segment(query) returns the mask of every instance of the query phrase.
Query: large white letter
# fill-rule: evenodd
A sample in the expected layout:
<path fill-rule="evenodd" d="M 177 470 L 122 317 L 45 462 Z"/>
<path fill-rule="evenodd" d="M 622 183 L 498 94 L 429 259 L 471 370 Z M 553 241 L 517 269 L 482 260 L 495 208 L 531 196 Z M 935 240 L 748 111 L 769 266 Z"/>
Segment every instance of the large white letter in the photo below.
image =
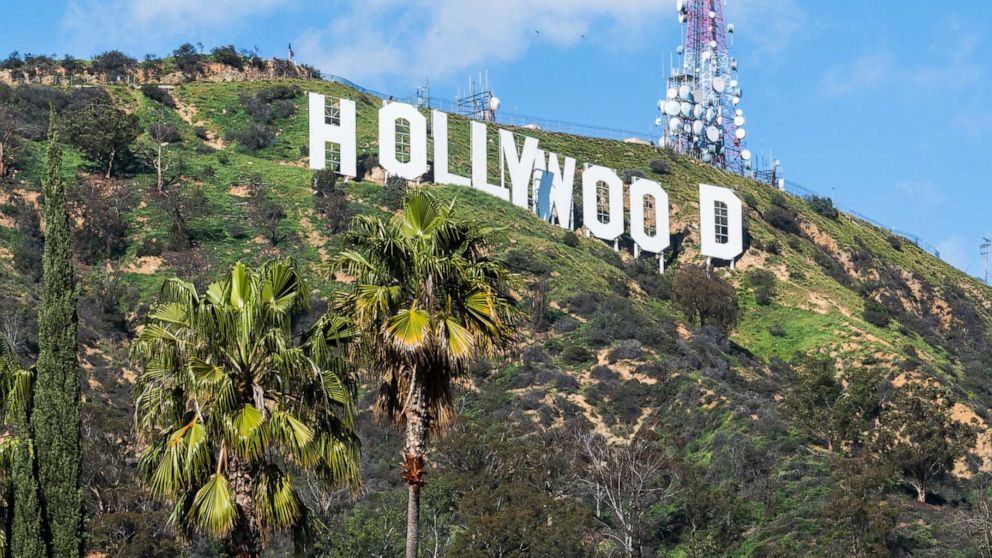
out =
<path fill-rule="evenodd" d="M 509 190 L 498 185 L 490 184 L 488 180 L 488 158 L 487 129 L 484 123 L 473 121 L 471 125 L 472 183 L 472 187 L 509 202 L 510 196 Z"/>
<path fill-rule="evenodd" d="M 525 137 L 521 152 L 518 156 L 513 133 L 502 129 L 499 132 L 500 147 L 509 173 L 511 186 L 513 204 L 524 209 L 530 209 L 529 195 L 538 154 L 538 140 L 530 137 Z"/>
<path fill-rule="evenodd" d="M 603 240 L 615 240 L 624 233 L 623 181 L 613 170 L 599 166 L 591 166 L 584 171 L 582 176 L 583 188 L 584 223 L 592 235 Z M 608 222 L 602 223 L 598 218 L 598 185 L 603 182 L 608 188 Z"/>
<path fill-rule="evenodd" d="M 572 230 L 573 226 L 572 219 L 573 196 L 576 162 L 574 158 L 566 157 L 563 170 L 559 163 L 558 155 L 549 151 L 546 160 L 544 150 L 538 150 L 538 158 L 535 166 L 536 170 L 549 172 L 552 177 L 552 184 L 549 194 L 549 214 L 557 217 L 558 225 L 563 229 Z M 544 172 L 535 172 L 534 187 L 536 200 L 540 194 L 539 188 Z"/>
<path fill-rule="evenodd" d="M 630 186 L 630 217 L 631 237 L 642 250 L 660 254 L 670 245 L 669 222 L 669 200 L 667 194 L 657 182 L 637 178 Z M 653 197 L 656 229 L 653 236 L 647 234 L 645 227 L 645 205 L 647 196 Z"/>
<path fill-rule="evenodd" d="M 311 92 L 308 96 L 309 100 L 309 156 L 311 169 L 322 170 L 326 168 L 326 143 L 337 143 L 340 147 L 340 166 L 338 173 L 345 176 L 356 177 L 357 171 L 356 106 L 353 100 L 339 99 L 340 106 L 338 124 L 331 124 L 327 122 L 325 96 L 320 94 Z"/>
<path fill-rule="evenodd" d="M 731 189 L 701 184 L 699 190 L 701 253 L 704 256 L 733 262 L 743 251 L 743 205 Z"/>
<path fill-rule="evenodd" d="M 446 184 L 462 186 L 470 186 L 471 182 L 469 178 L 454 174 L 449 172 L 449 157 L 448 134 L 447 114 L 437 110 L 432 110 L 434 157 L 434 182 L 438 184 Z"/>
<path fill-rule="evenodd" d="M 409 104 L 393 102 L 385 104 L 379 111 L 379 162 L 388 173 L 410 180 L 415 180 L 427 173 L 427 127 L 426 118 L 416 108 Z M 410 158 L 409 162 L 402 162 L 398 160 L 396 150 L 396 131 L 398 119 L 405 119 L 409 124 L 410 134 L 409 138 Z"/>

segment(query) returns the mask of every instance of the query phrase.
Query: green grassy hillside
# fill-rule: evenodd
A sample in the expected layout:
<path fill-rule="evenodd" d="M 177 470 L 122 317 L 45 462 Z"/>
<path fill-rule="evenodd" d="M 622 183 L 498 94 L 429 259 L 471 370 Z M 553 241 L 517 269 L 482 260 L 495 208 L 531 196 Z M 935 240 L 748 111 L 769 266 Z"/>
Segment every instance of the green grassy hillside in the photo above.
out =
<path fill-rule="evenodd" d="M 497 489 L 472 485 L 458 466 L 472 440 L 486 440 L 494 427 L 549 439 L 575 431 L 595 431 L 620 444 L 642 433 L 662 443 L 680 484 L 675 496 L 652 506 L 649 552 L 674 556 L 760 556 L 851 555 L 845 538 L 851 527 L 829 512 L 843 494 L 848 454 L 815 441 L 782 405 L 805 363 L 816 357 L 833 357 L 838 378 L 855 369 L 877 369 L 889 394 L 895 386 L 931 377 L 950 390 L 956 419 L 976 419 L 981 428 L 969 458 L 958 459 L 957 476 L 943 484 L 933 502 L 916 505 L 899 482 L 863 496 L 892 515 L 876 552 L 918 556 L 971 556 L 976 546 L 957 528 L 974 503 L 973 481 L 992 465 L 992 439 L 986 429 L 992 403 L 992 290 L 906 241 L 848 215 L 839 215 L 764 185 L 652 147 L 528 130 L 545 150 L 623 171 L 633 168 L 662 183 L 670 197 L 672 232 L 679 240 L 660 276 L 656 261 L 544 223 L 534 215 L 469 188 L 430 185 L 444 200 L 456 198 L 462 217 L 501 228 L 495 250 L 522 276 L 517 295 L 528 315 L 516 352 L 503 361 L 479 363 L 459 396 L 464 423 L 438 461 L 435 508 L 447 523 L 442 548 L 469 549 L 468 534 L 486 533 L 467 510 L 474 491 Z M 287 81 L 186 84 L 171 90 L 175 108 L 121 85 L 103 88 L 116 106 L 137 117 L 143 130 L 119 175 L 107 180 L 80 151 L 69 150 L 67 173 L 91 193 L 76 196 L 82 240 L 95 196 L 122 230 L 110 251 L 103 240 L 79 255 L 87 460 L 90 549 L 115 555 L 171 555 L 177 544 L 162 528 L 169 513 L 134 482 L 131 393 L 136 374 L 127 359 L 129 341 L 165 278 L 178 275 L 204 285 L 238 260 L 253 264 L 279 255 L 295 258 L 308 269 L 324 301 L 342 284 L 323 273 L 327 259 L 348 244 L 341 231 L 351 215 L 395 212 L 395 192 L 371 181 L 337 181 L 332 206 L 316 204 L 307 159 L 306 90 L 358 100 L 359 156 L 376 153 L 376 112 L 382 101 L 331 82 Z M 680 268 L 698 262 L 698 183 L 731 187 L 746 204 L 747 251 L 735 267 L 714 270 L 735 289 L 741 317 L 727 334 L 692 324 L 673 299 L 673 281 Z M 37 206 L 44 137 L 22 132 L 12 171 L 0 188 L 0 295 L 6 328 L 18 334 L 28 355 L 34 351 L 34 320 L 39 294 L 27 213 Z M 403 509 L 396 440 L 363 417 L 365 493 L 356 501 L 334 496 L 324 508 L 327 530 L 314 555 L 362 555 L 375 545 L 393 549 L 387 524 Z M 158 193 L 149 125 L 171 122 L 179 135 L 165 147 L 169 193 Z M 451 117 L 452 171 L 468 175 L 468 126 L 463 118 Z M 255 215 L 251 192 L 261 188 L 286 215 L 269 230 Z M 260 122 L 251 99 L 269 107 L 261 120 L 273 137 L 260 148 L 245 148 L 244 134 Z M 589 543 L 605 556 L 614 551 L 596 519 L 588 520 Z M 0 105 L 24 107 L 37 99 L 9 90 L 0 95 Z M 183 212 L 185 242 L 175 243 L 176 211 Z M 656 160 L 665 162 L 665 175 L 650 170 Z M 192 191 L 199 196 L 183 204 L 173 201 Z M 209 545 L 200 544 L 191 552 L 210 555 Z"/>

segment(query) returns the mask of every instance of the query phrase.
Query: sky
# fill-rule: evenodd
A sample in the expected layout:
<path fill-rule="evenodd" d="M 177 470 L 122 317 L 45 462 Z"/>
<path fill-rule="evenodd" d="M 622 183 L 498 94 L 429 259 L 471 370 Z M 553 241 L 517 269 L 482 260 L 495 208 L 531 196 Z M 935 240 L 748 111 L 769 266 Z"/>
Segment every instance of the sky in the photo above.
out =
<path fill-rule="evenodd" d="M 736 26 L 733 54 L 739 61 L 751 150 L 781 160 L 785 177 L 893 228 L 914 233 L 939 249 L 944 260 L 976 276 L 983 272 L 978 248 L 982 237 L 992 237 L 992 193 L 986 168 L 992 136 L 992 60 L 992 2 L 945 3 L 917 0 L 726 0 L 726 18 Z M 284 57 L 291 42 L 298 61 L 397 97 L 407 97 L 429 80 L 434 97 L 451 100 L 472 74 L 488 70 L 490 84 L 508 112 L 652 134 L 657 99 L 664 94 L 663 67 L 681 40 L 673 0 L 0 0 L 0 55 L 12 51 L 90 57 L 105 50 L 120 49 L 133 56 L 167 55 L 182 42 L 257 48 L 262 55 Z"/>

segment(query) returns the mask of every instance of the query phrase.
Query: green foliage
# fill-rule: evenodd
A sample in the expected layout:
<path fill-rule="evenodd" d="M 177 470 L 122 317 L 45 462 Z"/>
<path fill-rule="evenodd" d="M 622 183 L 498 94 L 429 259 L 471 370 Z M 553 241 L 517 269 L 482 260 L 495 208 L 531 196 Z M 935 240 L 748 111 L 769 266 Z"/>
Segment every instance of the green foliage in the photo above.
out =
<path fill-rule="evenodd" d="M 809 203 L 812 210 L 828 219 L 837 220 L 840 215 L 838 210 L 834 206 L 832 199 L 828 197 L 821 197 L 813 195 L 809 200 Z"/>
<path fill-rule="evenodd" d="M 350 237 L 357 249 L 342 252 L 334 267 L 356 278 L 351 289 L 341 293 L 336 306 L 350 315 L 361 334 L 364 359 L 380 387 L 377 409 L 384 417 L 406 427 L 404 478 L 410 486 L 411 512 L 408 518 L 408 552 L 417 550 L 419 523 L 419 496 L 429 432 L 443 432 L 450 426 L 453 413 L 451 393 L 453 379 L 464 375 L 473 361 L 507 351 L 516 334 L 515 323 L 520 313 L 507 292 L 515 280 L 503 264 L 488 255 L 493 230 L 478 228 L 458 219 L 455 203 L 445 205 L 432 195 L 419 189 L 407 198 L 402 215 L 386 220 L 365 216 L 357 217 Z"/>
<path fill-rule="evenodd" d="M 671 171 L 670 167 L 666 161 L 657 159 L 652 161 L 648 164 L 651 171 L 657 174 L 662 175 L 668 175 Z"/>
<path fill-rule="evenodd" d="M 775 286 L 777 281 L 773 272 L 763 269 L 759 269 L 749 272 L 748 276 L 752 287 L 754 288 L 757 303 L 762 306 L 768 306 L 773 302 L 776 292 Z"/>
<path fill-rule="evenodd" d="M 396 176 L 389 176 L 386 182 L 382 189 L 381 197 L 383 205 L 387 208 L 394 211 L 401 208 L 408 192 L 408 181 L 402 177 Z"/>
<path fill-rule="evenodd" d="M 764 220 L 770 225 L 787 233 L 795 235 L 801 235 L 802 231 L 797 220 L 796 214 L 790 209 L 776 205 L 767 211 L 763 216 Z"/>
<path fill-rule="evenodd" d="M 181 72 L 188 77 L 193 77 L 201 71 L 201 57 L 198 53 L 195 46 L 189 43 L 184 43 L 177 48 L 173 53 L 174 62 Z"/>
<path fill-rule="evenodd" d="M 913 382 L 897 390 L 891 402 L 883 414 L 876 444 L 878 449 L 902 475 L 906 482 L 915 489 L 918 501 L 922 503 L 938 484 L 949 477 L 957 460 L 965 456 L 966 452 L 975 444 L 977 425 L 958 422 L 952 418 L 951 411 L 955 402 L 948 391 L 932 381 Z"/>
<path fill-rule="evenodd" d="M 143 367 L 136 404 L 139 429 L 148 446 L 140 455 L 141 470 L 156 496 L 176 502 L 171 522 L 185 533 L 197 532 L 225 541 L 230 552 L 258 552 L 263 534 L 303 527 L 309 513 L 290 472 L 309 471 L 330 485 L 358 486 L 358 443 L 353 432 L 353 385 L 342 350 L 353 334 L 342 318 L 328 315 L 317 320 L 298 343 L 292 333 L 293 315 L 309 309 L 310 289 L 296 268 L 287 262 L 270 262 L 255 271 L 237 263 L 226 278 L 200 293 L 189 283 L 175 278 L 165 283 L 161 303 L 148 315 L 148 321 L 132 351 Z"/>
<path fill-rule="evenodd" d="M 686 265 L 676 269 L 673 287 L 673 299 L 687 317 L 701 326 L 712 325 L 726 332 L 736 324 L 740 314 L 736 293 L 732 286 L 714 273 L 701 266 L 693 265 Z"/>
<path fill-rule="evenodd" d="M 223 64 L 239 70 L 243 68 L 245 63 L 244 59 L 237 51 L 233 45 L 214 47 L 211 51 L 211 57 L 215 62 Z"/>
<path fill-rule="evenodd" d="M 66 125 L 69 142 L 80 150 L 94 163 L 105 170 L 105 175 L 108 179 L 113 172 L 115 162 L 124 160 L 128 153 L 129 148 L 141 131 L 139 120 L 134 114 L 129 114 L 109 103 L 94 102 L 75 112 L 71 115 Z"/>
<path fill-rule="evenodd" d="M 137 61 L 117 50 L 110 50 L 102 53 L 94 57 L 91 63 L 90 70 L 92 73 L 101 74 L 108 80 L 116 80 L 123 76 L 125 76 L 137 65 Z"/>
<path fill-rule="evenodd" d="M 887 328 L 892 319 L 891 313 L 885 305 L 873 298 L 868 298 L 865 302 L 863 316 L 866 322 L 881 328 Z"/>
<path fill-rule="evenodd" d="M 48 176 L 44 185 L 45 239 L 42 301 L 38 319 L 40 352 L 37 364 L 37 378 L 31 424 L 34 433 L 38 475 L 44 519 L 44 530 L 50 537 L 51 555 L 70 558 L 80 555 L 82 543 L 82 496 L 79 482 L 81 459 L 80 377 L 77 359 L 77 290 L 72 260 L 71 224 L 66 205 L 66 195 L 62 169 L 62 149 L 56 120 L 53 113 L 49 137 L 48 160 Z"/>

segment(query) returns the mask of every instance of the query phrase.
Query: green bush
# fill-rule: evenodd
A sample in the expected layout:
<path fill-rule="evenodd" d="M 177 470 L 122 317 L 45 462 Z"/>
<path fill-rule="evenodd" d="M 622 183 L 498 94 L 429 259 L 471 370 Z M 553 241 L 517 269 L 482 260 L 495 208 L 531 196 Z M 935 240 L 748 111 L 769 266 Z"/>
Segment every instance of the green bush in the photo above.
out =
<path fill-rule="evenodd" d="M 146 97 L 161 104 L 170 108 L 176 108 L 176 103 L 174 99 L 168 91 L 158 86 L 150 84 L 146 84 L 141 87 L 141 93 Z"/>
<path fill-rule="evenodd" d="M 660 175 L 664 175 L 669 174 L 670 170 L 668 163 L 663 160 L 653 160 L 648 164 L 651 171 L 655 173 Z"/>
<path fill-rule="evenodd" d="M 874 299 L 867 299 L 865 303 L 863 316 L 866 321 L 871 324 L 881 328 L 887 328 L 892 318 L 889 309 L 880 302 Z"/>
<path fill-rule="evenodd" d="M 759 305 L 765 306 L 769 305 L 773 302 L 776 291 L 776 279 L 773 273 L 764 269 L 758 269 L 750 272 L 748 275 L 750 282 L 755 291 L 756 300 Z"/>
<path fill-rule="evenodd" d="M 390 176 L 383 187 L 381 193 L 381 200 L 384 206 L 391 210 L 397 210 L 402 207 L 408 191 L 408 181 L 402 177 L 396 176 Z"/>
<path fill-rule="evenodd" d="M 591 362 L 594 359 L 592 353 L 584 347 L 579 345 L 568 345 L 562 351 L 560 357 L 563 363 L 572 366 L 577 366 Z"/>
<path fill-rule="evenodd" d="M 810 206 L 816 213 L 833 220 L 837 220 L 839 217 L 839 211 L 835 208 L 831 198 L 827 197 L 812 196 L 809 201 Z"/>

